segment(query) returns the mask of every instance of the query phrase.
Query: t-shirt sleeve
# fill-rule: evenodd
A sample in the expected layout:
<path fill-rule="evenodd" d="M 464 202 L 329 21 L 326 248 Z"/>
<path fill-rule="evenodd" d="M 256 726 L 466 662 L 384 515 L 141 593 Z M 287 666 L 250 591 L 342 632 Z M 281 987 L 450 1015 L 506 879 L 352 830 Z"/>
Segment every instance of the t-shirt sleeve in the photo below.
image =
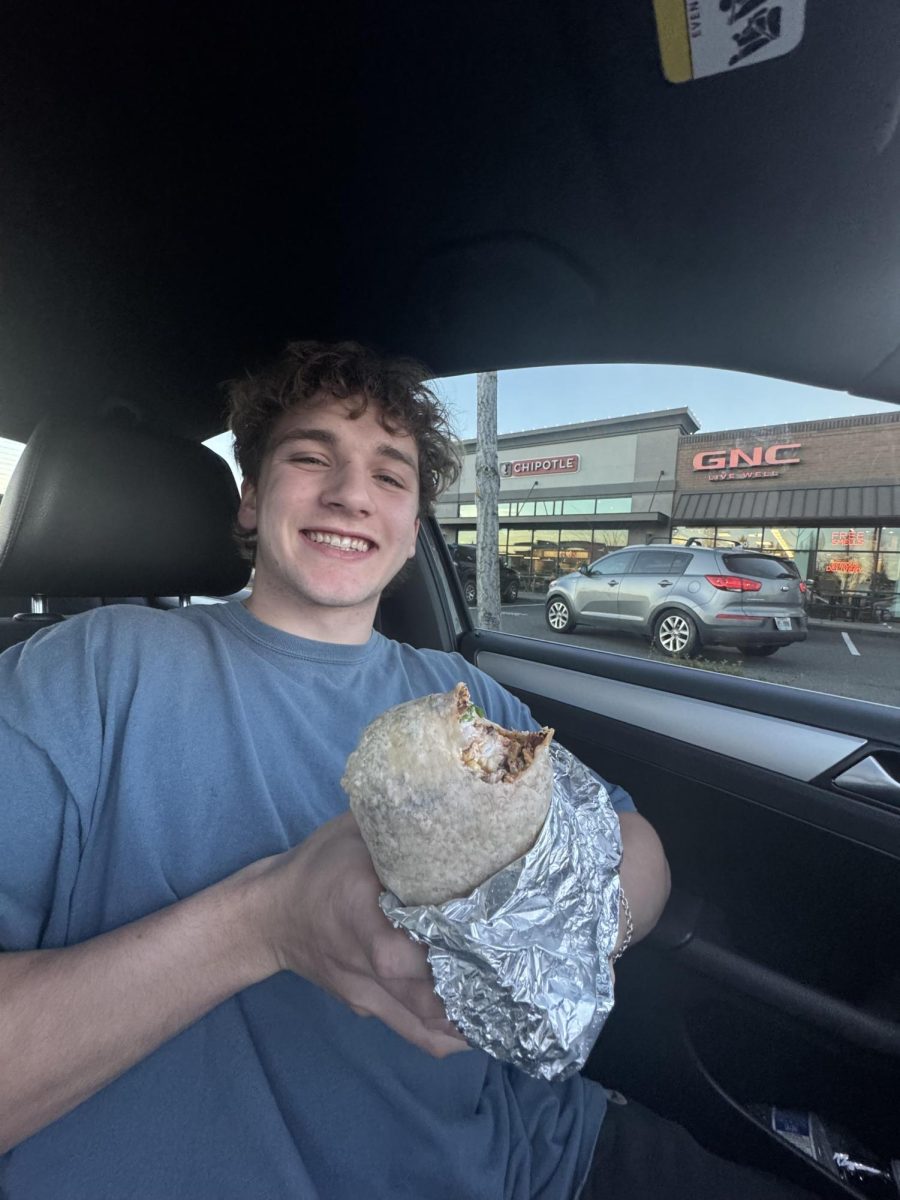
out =
<path fill-rule="evenodd" d="M 491 678 L 466 662 L 469 686 L 490 719 L 511 729 L 525 729 L 538 730 L 540 726 L 524 703 Z M 613 806 L 617 812 L 636 812 L 636 807 L 629 793 L 618 785 L 609 782 L 589 767 L 590 772 L 606 790 Z"/>
<path fill-rule="evenodd" d="M 52 639 L 45 632 L 0 654 L 0 952 L 66 945 L 70 903 L 78 872 L 89 808 L 96 786 L 96 760 L 99 753 L 100 729 L 96 711 L 96 689 L 89 686 L 78 664 L 83 662 L 78 636 Z"/>

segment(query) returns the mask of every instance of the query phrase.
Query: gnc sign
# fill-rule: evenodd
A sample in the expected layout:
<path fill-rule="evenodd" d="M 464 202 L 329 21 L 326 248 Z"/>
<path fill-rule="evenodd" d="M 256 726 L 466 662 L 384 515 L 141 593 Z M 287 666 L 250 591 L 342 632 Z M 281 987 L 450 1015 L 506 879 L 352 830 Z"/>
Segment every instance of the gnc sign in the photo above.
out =
<path fill-rule="evenodd" d="M 698 452 L 693 459 L 693 471 L 713 471 L 788 465 L 800 463 L 800 458 L 794 453 L 802 448 L 800 443 L 754 446 L 750 451 L 736 447 L 728 449 Z"/>

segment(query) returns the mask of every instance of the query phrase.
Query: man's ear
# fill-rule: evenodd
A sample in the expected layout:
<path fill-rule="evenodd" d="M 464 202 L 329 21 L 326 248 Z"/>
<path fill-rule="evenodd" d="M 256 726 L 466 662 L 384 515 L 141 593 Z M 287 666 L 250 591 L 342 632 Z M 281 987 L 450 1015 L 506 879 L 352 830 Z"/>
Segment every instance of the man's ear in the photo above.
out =
<path fill-rule="evenodd" d="M 241 501 L 237 516 L 238 525 L 247 532 L 255 531 L 257 524 L 257 494 L 255 484 L 245 478 L 241 485 Z"/>
<path fill-rule="evenodd" d="M 414 526 L 413 535 L 410 549 L 407 558 L 410 559 L 415 556 L 417 539 L 420 526 L 420 522 L 418 518 L 415 519 Z"/>

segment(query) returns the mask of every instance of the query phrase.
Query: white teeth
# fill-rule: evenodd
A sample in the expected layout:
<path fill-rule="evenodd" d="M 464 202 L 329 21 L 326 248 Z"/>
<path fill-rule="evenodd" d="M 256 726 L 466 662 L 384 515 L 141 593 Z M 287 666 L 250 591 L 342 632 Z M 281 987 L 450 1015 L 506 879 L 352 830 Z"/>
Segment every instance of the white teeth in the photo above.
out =
<path fill-rule="evenodd" d="M 313 541 L 334 546 L 343 550 L 353 550 L 359 552 L 365 552 L 370 548 L 370 544 L 367 540 L 317 531 L 308 531 L 308 535 Z"/>

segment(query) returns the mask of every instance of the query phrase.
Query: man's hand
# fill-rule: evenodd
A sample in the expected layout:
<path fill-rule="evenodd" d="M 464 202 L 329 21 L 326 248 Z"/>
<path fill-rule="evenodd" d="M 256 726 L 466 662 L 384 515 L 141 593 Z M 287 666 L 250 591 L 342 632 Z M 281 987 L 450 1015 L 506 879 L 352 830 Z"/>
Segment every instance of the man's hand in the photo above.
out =
<path fill-rule="evenodd" d="M 262 934 L 270 946 L 278 969 L 290 969 L 336 996 L 361 1016 L 376 1016 L 403 1038 L 438 1058 L 468 1048 L 464 1038 L 447 1019 L 442 1003 L 436 994 L 425 948 L 391 925 L 377 903 L 383 888 L 374 871 L 371 859 L 353 816 L 349 812 L 323 825 L 299 846 L 260 864 Z"/>

